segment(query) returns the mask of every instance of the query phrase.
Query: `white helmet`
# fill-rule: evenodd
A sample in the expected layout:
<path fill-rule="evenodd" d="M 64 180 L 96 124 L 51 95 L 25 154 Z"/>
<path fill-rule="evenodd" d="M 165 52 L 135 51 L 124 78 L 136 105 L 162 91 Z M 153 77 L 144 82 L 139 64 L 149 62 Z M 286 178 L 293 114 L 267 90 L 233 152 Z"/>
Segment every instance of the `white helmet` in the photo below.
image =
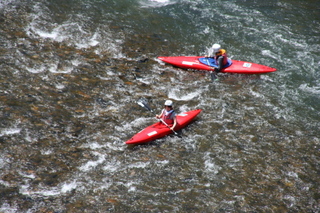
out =
<path fill-rule="evenodd" d="M 167 106 L 172 106 L 173 104 L 174 103 L 170 100 L 166 100 L 164 105 Z"/>
<path fill-rule="evenodd" d="M 213 43 L 212 49 L 214 53 L 216 53 L 220 51 L 221 47 L 222 46 L 216 43 L 214 45 Z"/>

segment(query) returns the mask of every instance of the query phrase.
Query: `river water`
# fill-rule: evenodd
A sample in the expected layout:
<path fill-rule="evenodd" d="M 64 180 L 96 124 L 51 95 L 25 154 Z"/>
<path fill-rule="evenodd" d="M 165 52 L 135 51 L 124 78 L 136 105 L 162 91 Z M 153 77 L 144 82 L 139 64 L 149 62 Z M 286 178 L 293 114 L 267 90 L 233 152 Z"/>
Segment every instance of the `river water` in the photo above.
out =
<path fill-rule="evenodd" d="M 320 148 L 319 144 L 320 128 L 320 11 L 319 2 L 314 0 L 299 1 L 295 0 L 239 0 L 221 1 L 199 0 L 1 0 L 0 5 L 0 108 L 0 212 L 258 212 L 320 212 Z M 276 72 L 260 75 L 219 74 L 219 82 L 211 82 L 210 76 L 204 72 L 183 70 L 158 62 L 157 56 L 204 55 L 208 47 L 216 42 L 220 43 L 228 52 L 230 58 L 258 63 L 277 68 Z M 152 114 L 136 103 L 141 98 L 145 98 L 152 109 L 160 111 L 166 99 L 173 99 L 177 113 L 198 108 L 203 110 L 196 120 L 176 136 L 169 136 L 145 145 L 127 146 L 124 142 L 145 127 L 155 122 Z"/>

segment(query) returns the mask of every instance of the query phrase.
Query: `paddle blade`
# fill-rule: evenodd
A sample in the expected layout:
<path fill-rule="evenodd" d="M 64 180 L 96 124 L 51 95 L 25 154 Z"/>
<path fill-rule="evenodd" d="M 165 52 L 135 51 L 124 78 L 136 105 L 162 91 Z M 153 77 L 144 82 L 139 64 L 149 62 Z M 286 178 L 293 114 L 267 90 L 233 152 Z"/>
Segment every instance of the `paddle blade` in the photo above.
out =
<path fill-rule="evenodd" d="M 146 99 L 143 98 L 137 101 L 137 103 L 141 106 L 152 112 L 152 109 L 149 107 Z"/>
<path fill-rule="evenodd" d="M 217 81 L 219 80 L 215 72 L 210 72 L 212 82 Z"/>
<path fill-rule="evenodd" d="M 141 102 L 138 101 L 138 103 L 137 101 L 138 105 L 142 106 L 140 107 L 145 107 L 145 105 Z"/>

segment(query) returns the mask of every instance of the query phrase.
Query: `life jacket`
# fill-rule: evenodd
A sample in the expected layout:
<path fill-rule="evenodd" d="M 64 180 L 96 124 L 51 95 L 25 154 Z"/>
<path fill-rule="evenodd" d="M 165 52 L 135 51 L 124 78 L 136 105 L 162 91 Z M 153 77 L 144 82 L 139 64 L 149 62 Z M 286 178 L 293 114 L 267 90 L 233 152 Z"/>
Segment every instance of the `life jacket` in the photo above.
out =
<path fill-rule="evenodd" d="M 175 113 L 173 109 L 170 113 L 169 112 L 166 116 L 165 113 L 166 115 L 165 110 L 164 108 L 163 111 L 161 119 L 165 122 L 165 123 L 169 125 L 173 125 L 174 123 L 174 119 L 173 119 L 175 115 Z"/>
<path fill-rule="evenodd" d="M 214 57 L 216 65 L 220 65 L 217 63 L 219 63 L 218 61 L 219 57 L 223 56 L 222 67 L 228 64 L 228 60 L 226 50 L 224 49 L 220 49 L 219 55 L 215 55 Z"/>

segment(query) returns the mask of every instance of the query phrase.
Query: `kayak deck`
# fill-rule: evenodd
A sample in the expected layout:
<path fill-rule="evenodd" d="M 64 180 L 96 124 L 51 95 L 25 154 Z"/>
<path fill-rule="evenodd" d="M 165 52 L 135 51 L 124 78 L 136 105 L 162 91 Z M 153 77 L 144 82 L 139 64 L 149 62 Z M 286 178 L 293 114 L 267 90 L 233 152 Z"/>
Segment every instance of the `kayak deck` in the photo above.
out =
<path fill-rule="evenodd" d="M 138 144 L 147 143 L 163 137 L 165 136 L 173 133 L 172 130 L 167 127 L 167 126 L 160 122 L 159 122 L 147 127 L 133 136 L 133 137 L 124 143 L 129 144 Z M 193 121 L 196 116 L 202 111 L 201 109 L 198 109 L 194 110 L 178 114 L 176 117 L 177 119 L 177 123 L 178 123 L 174 130 L 177 131 L 183 128 Z"/>

